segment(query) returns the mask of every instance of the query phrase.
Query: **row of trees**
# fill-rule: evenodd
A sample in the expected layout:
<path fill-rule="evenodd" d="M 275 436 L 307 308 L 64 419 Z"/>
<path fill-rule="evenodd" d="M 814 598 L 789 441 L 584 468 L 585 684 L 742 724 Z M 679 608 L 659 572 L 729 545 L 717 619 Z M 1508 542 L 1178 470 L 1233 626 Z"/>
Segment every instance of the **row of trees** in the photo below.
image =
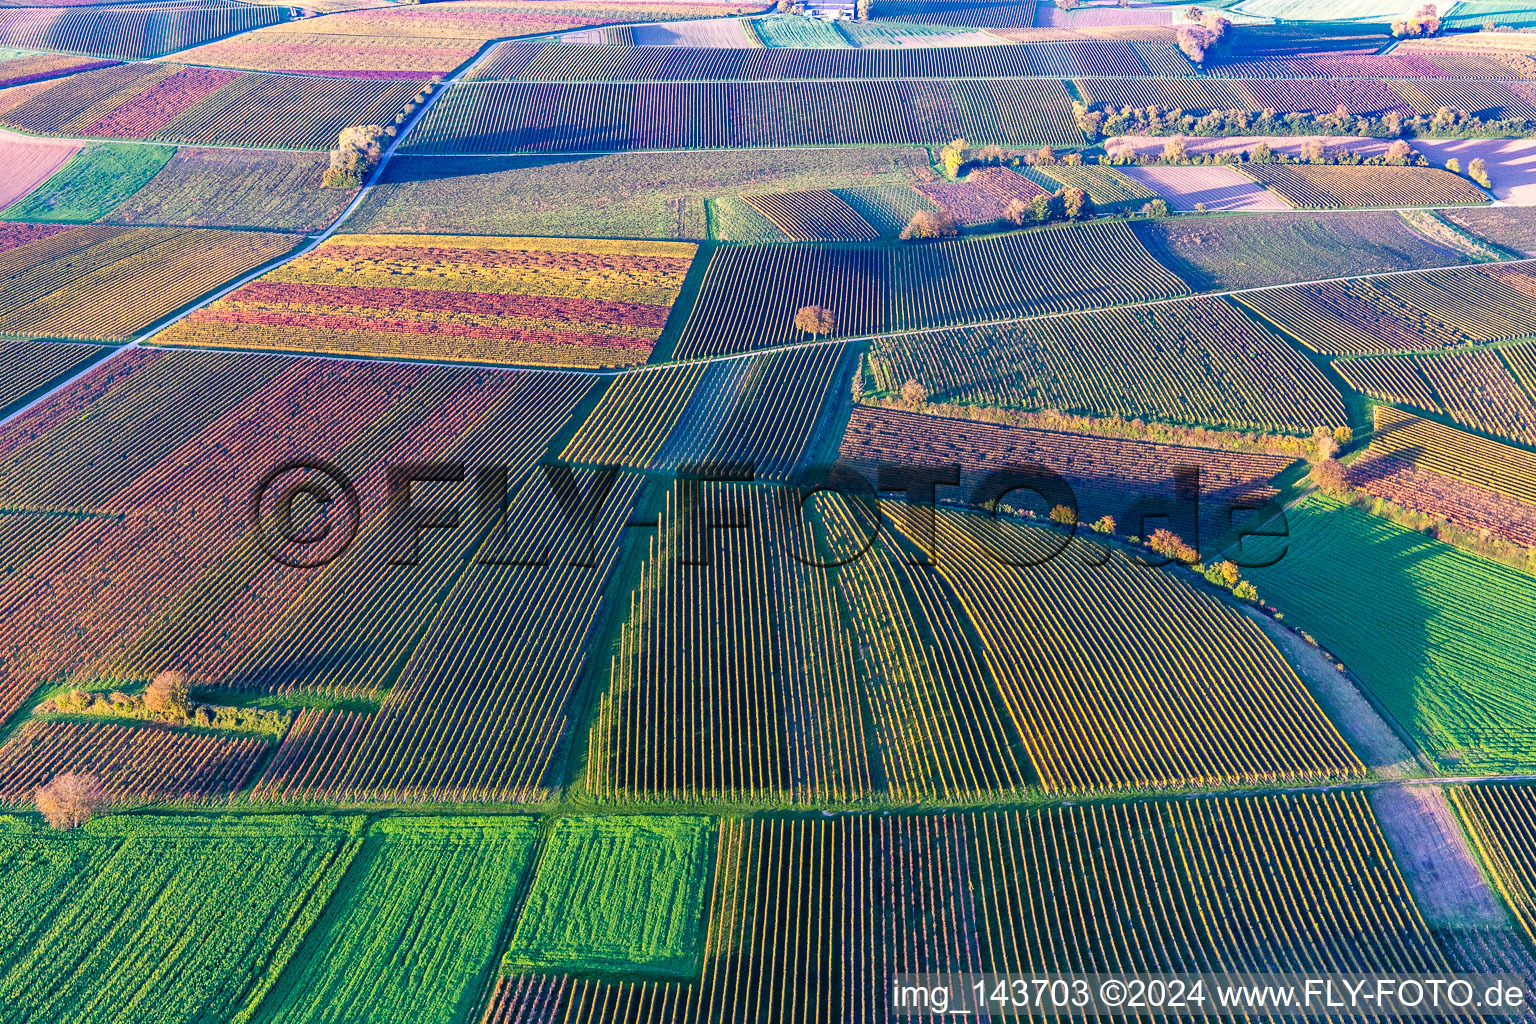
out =
<path fill-rule="evenodd" d="M 1523 137 L 1536 133 L 1536 123 L 1521 119 L 1485 120 L 1464 111 L 1442 106 L 1432 115 L 1407 116 L 1393 109 L 1376 118 L 1365 115 L 1352 115 L 1342 105 L 1331 112 L 1294 112 L 1281 114 L 1271 108 L 1260 112 L 1233 109 L 1196 115 L 1177 108 L 1165 110 L 1157 106 L 1116 108 L 1108 104 L 1096 109 L 1078 102 L 1074 104 L 1078 127 L 1093 141 L 1112 136 L 1131 135 L 1162 136 L 1180 134 L 1205 137 L 1256 135 L 1347 135 L 1389 139 L 1407 137 L 1468 138 Z"/>
<path fill-rule="evenodd" d="M 1129 140 L 1117 139 L 1107 144 L 1100 163 L 1115 165 L 1210 165 L 1250 163 L 1289 163 L 1352 166 L 1430 166 L 1428 159 L 1401 139 L 1393 141 L 1384 152 L 1369 157 L 1344 147 L 1329 149 L 1323 139 L 1307 139 L 1302 142 L 1296 156 L 1276 152 L 1263 140 L 1245 152 L 1208 153 L 1190 157 L 1184 136 L 1175 136 L 1167 140 L 1158 156 L 1140 153 Z M 1464 172 L 1459 158 L 1449 158 L 1444 166 L 1447 171 L 1466 176 L 1485 188 L 1492 188 L 1485 160 L 1479 157 L 1472 159 Z"/>

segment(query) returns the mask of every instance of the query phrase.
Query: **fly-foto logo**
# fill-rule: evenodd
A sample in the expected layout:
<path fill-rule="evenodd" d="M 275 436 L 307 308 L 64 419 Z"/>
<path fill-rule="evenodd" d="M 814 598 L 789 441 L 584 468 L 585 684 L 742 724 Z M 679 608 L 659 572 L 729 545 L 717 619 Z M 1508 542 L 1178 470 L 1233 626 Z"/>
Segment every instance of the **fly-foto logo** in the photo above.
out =
<path fill-rule="evenodd" d="M 988 519 L 1030 519 L 1047 528 L 1028 553 L 1002 548 L 978 533 L 984 549 L 1000 564 L 1026 568 L 1053 560 L 1071 547 L 1079 529 L 1077 492 L 1063 476 L 1037 463 L 999 465 L 968 480 L 958 464 L 879 463 L 871 467 L 839 462 L 805 467 L 786 481 L 758 481 L 751 462 L 685 464 L 674 474 L 674 522 L 688 541 L 679 545 L 685 564 L 708 564 L 713 531 L 754 528 L 749 507 L 711 499 L 717 487 L 760 486 L 772 489 L 775 510 L 809 523 L 809 505 L 818 494 L 834 494 L 864 513 L 854 517 L 860 534 L 838 552 L 792 553 L 801 563 L 827 569 L 862 558 L 888 526 L 886 502 L 902 502 L 902 531 L 914 544 L 909 560 L 920 565 L 943 556 L 935 527 L 940 509 L 967 510 L 980 516 L 955 520 L 961 528 L 976 529 Z M 620 474 L 639 471 L 612 465 L 579 466 L 555 461 L 539 464 L 518 481 L 507 466 L 469 467 L 460 461 L 388 465 L 380 514 L 390 543 L 390 565 L 419 565 L 422 537 L 430 530 L 457 530 L 471 519 L 503 538 L 515 535 L 520 525 L 510 497 L 527 487 L 536 489 L 524 516 L 567 533 L 565 565 L 596 566 L 597 527 Z M 317 568 L 338 560 L 351 546 L 363 522 L 365 501 L 347 473 L 321 458 L 292 459 L 264 473 L 253 490 L 248 511 L 253 531 L 264 552 L 276 563 L 295 568 Z M 1272 565 L 1287 553 L 1283 542 L 1245 548 L 1246 538 L 1287 538 L 1284 510 L 1274 499 L 1234 499 L 1203 506 L 1199 466 L 1171 466 L 1171 494 L 1118 495 L 1122 508 L 1115 533 L 1145 538 L 1161 527 L 1178 536 L 1184 551 L 1199 552 L 1202 519 L 1218 528 L 1222 557 L 1245 569 Z M 480 564 L 551 565 L 553 541 L 523 545 L 483 544 L 475 557 Z M 422 497 L 421 488 L 473 480 L 470 503 Z M 1139 564 L 1158 567 L 1176 559 L 1172 554 L 1137 550 L 1127 557 Z M 1103 564 L 1109 550 L 1098 546 L 1102 559 L 1082 558 L 1086 564 Z M 628 521 L 630 527 L 654 527 L 654 519 Z"/>

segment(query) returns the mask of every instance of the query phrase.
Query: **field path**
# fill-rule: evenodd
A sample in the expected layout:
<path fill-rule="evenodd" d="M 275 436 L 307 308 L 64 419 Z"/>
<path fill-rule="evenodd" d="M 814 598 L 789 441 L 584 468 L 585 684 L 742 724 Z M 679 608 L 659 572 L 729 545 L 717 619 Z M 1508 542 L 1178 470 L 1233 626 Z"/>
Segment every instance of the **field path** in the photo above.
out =
<path fill-rule="evenodd" d="M 1511 920 L 1494 888 L 1489 884 L 1441 788 L 1433 786 L 1386 785 L 1370 791 L 1369 799 L 1425 918 L 1434 926 L 1447 927 L 1510 928 Z"/>

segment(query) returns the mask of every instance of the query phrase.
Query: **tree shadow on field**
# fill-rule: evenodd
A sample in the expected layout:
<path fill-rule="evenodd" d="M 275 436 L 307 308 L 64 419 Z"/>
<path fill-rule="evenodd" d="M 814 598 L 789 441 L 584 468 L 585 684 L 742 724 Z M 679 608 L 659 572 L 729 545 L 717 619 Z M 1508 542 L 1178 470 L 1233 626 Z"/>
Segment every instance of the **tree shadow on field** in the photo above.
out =
<path fill-rule="evenodd" d="M 1245 569 L 1264 600 L 1280 609 L 1288 626 L 1305 630 L 1359 678 L 1376 704 L 1398 722 L 1418 748 L 1449 770 L 1489 770 L 1497 756 L 1481 748 L 1490 741 L 1510 749 L 1506 730 L 1522 724 L 1496 720 L 1508 716 L 1511 694 L 1490 692 L 1505 683 L 1490 676 L 1487 660 L 1480 665 L 1457 653 L 1463 634 L 1478 629 L 1492 638 L 1516 625 L 1487 620 L 1482 611 L 1458 605 L 1467 595 L 1436 593 L 1445 571 L 1424 567 L 1433 559 L 1458 555 L 1440 542 L 1335 501 L 1315 497 L 1286 511 L 1290 535 L 1282 539 L 1245 539 L 1246 562 L 1263 561 L 1284 545 L 1286 550 L 1273 566 Z"/>
<path fill-rule="evenodd" d="M 530 171 L 548 167 L 557 168 L 567 164 L 579 163 L 592 158 L 576 155 L 538 155 L 483 156 L 469 155 L 435 156 L 403 154 L 394 157 L 387 166 L 382 184 L 404 184 L 474 177 L 514 170 Z"/>

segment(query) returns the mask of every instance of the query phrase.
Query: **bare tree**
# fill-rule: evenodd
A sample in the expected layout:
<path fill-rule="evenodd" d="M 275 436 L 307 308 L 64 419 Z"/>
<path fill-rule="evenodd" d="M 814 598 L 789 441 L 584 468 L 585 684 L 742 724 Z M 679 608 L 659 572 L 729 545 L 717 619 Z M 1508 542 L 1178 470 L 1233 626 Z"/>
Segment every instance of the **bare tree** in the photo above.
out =
<path fill-rule="evenodd" d="M 97 775 L 81 773 L 65 773 L 56 776 L 48 783 L 35 789 L 34 799 L 38 809 L 50 826 L 60 829 L 76 828 L 89 820 L 108 803 L 108 797 Z"/>

